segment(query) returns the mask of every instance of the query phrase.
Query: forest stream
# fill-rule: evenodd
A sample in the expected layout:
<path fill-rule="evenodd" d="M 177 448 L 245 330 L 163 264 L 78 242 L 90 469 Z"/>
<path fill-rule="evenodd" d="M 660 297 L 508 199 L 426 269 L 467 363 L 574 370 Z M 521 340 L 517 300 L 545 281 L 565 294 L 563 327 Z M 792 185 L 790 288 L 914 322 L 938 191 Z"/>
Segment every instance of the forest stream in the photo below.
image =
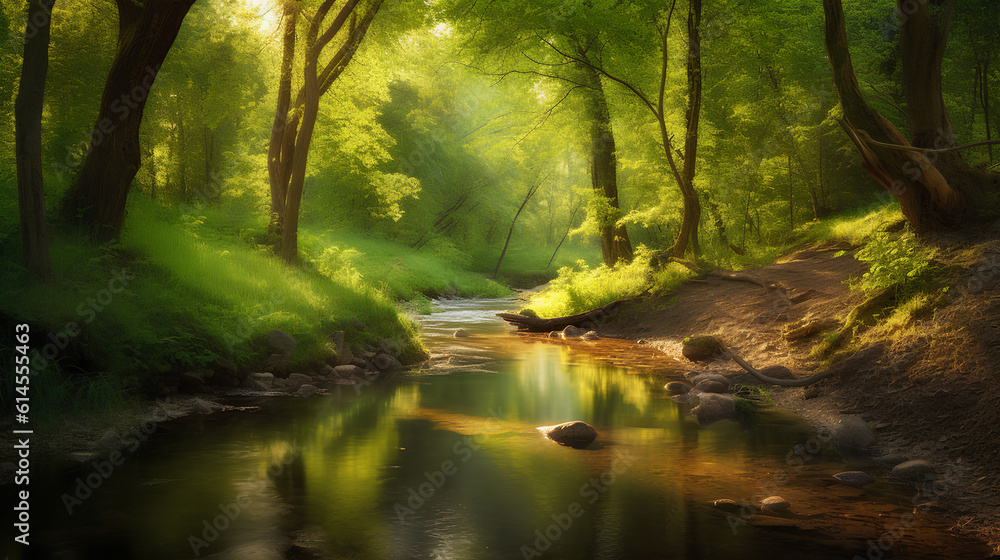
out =
<path fill-rule="evenodd" d="M 952 523 L 935 513 L 912 512 L 916 491 L 883 475 L 863 490 L 839 484 L 831 475 L 848 469 L 814 429 L 789 414 L 766 409 L 747 425 L 725 421 L 703 428 L 687 414 L 691 405 L 672 402 L 662 385 L 676 373 L 616 367 L 600 358 L 602 344 L 613 354 L 619 341 L 601 339 L 580 353 L 586 342 L 567 343 L 512 333 L 494 314 L 512 307 L 510 300 L 451 300 L 437 303 L 434 314 L 418 318 L 432 360 L 405 375 L 376 379 L 369 385 L 336 387 L 313 397 L 246 397 L 234 403 L 261 409 L 192 416 L 160 424 L 138 451 L 104 473 L 90 465 L 54 474 L 32 486 L 40 518 L 33 523 L 31 555 L 62 558 L 392 559 L 649 559 L 766 558 L 773 560 L 876 558 L 980 558 L 989 555 L 985 546 L 948 530 Z M 545 440 L 535 427 L 584 420 L 598 429 L 598 440 L 582 451 Z M 781 515 L 757 511 L 752 504 L 778 494 L 792 505 Z M 67 512 L 66 499 L 88 477 L 101 482 Z M 728 514 L 711 504 L 723 497 L 748 506 Z M 471 334 L 464 339 L 452 336 L 459 327 Z M 881 538 L 888 551 L 872 548 Z"/>

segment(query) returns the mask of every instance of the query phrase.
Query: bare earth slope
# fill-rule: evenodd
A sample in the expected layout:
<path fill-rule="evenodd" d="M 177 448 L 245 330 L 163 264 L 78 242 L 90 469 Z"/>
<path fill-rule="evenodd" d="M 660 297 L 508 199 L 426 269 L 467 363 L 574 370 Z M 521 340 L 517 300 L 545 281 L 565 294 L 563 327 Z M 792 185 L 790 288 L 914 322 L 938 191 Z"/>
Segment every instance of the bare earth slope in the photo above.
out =
<path fill-rule="evenodd" d="M 939 306 L 900 324 L 872 328 L 845 346 L 841 359 L 863 349 L 868 357 L 856 366 L 807 388 L 776 389 L 772 397 L 778 405 L 795 410 L 817 425 L 834 425 L 842 414 L 858 414 L 875 429 L 882 450 L 957 470 L 958 476 L 942 500 L 955 516 L 957 525 L 985 536 L 1000 554 L 1000 329 L 1000 247 L 996 225 L 976 240 L 939 238 L 936 242 L 943 277 L 938 289 L 948 286 L 947 295 Z M 680 358 L 681 339 L 688 336 L 714 335 L 757 367 L 784 365 L 800 378 L 831 365 L 811 356 L 812 348 L 842 325 L 848 313 L 864 299 L 860 293 L 850 291 L 844 281 L 866 270 L 867 265 L 854 259 L 850 247 L 829 245 L 798 251 L 764 268 L 744 272 L 745 280 L 760 279 L 764 285 L 712 276 L 687 282 L 676 293 L 661 297 L 647 297 L 628 304 L 597 330 L 602 336 L 645 341 L 669 355 Z M 808 323 L 821 329 L 805 339 L 787 340 L 784 333 Z M 740 368 L 730 362 L 704 366 L 737 374 Z M 808 291 L 804 302 L 793 302 Z M 765 289 L 772 283 L 784 289 Z"/>

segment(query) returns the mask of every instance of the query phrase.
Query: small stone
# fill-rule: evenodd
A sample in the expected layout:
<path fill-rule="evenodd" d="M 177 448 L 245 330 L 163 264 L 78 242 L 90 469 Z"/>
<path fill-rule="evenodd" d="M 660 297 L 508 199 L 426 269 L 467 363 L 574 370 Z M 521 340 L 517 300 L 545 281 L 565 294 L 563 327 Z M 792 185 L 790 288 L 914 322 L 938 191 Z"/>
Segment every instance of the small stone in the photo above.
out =
<path fill-rule="evenodd" d="M 578 338 L 589 332 L 581 328 L 571 325 L 569 325 L 562 330 L 562 338 Z"/>
<path fill-rule="evenodd" d="M 374 361 L 375 367 L 381 371 L 401 369 L 403 366 L 400 361 L 388 354 L 381 353 L 375 356 Z"/>
<path fill-rule="evenodd" d="M 257 372 L 249 374 L 248 378 L 252 385 L 263 390 L 269 390 L 273 388 L 274 380 L 273 374 L 266 372 Z"/>
<path fill-rule="evenodd" d="M 335 375 L 342 378 L 348 378 L 360 376 L 364 374 L 366 370 L 354 365 L 339 365 L 334 368 Z"/>
<path fill-rule="evenodd" d="M 770 497 L 763 499 L 760 504 L 761 508 L 775 513 L 779 513 L 787 510 L 790 506 L 789 502 L 788 502 L 779 496 L 770 496 Z"/>
<path fill-rule="evenodd" d="M 354 356 L 351 349 L 347 345 L 343 345 L 340 351 L 337 355 L 337 359 L 336 361 L 337 365 L 349 365 L 354 361 Z"/>
<path fill-rule="evenodd" d="M 212 406 L 207 402 L 201 399 L 196 398 L 191 401 L 191 404 L 193 411 L 199 414 L 211 414 L 213 410 Z"/>
<path fill-rule="evenodd" d="M 581 336 L 581 340 L 591 341 L 594 340 L 599 340 L 600 336 L 594 331 L 589 331 Z"/>
<path fill-rule="evenodd" d="M 706 379 L 699 382 L 693 387 L 692 391 L 698 391 L 704 393 L 716 393 L 720 394 L 728 392 L 729 383 L 722 383 L 718 381 L 709 379 Z"/>
<path fill-rule="evenodd" d="M 285 381 L 284 385 L 284 389 L 289 392 L 296 392 L 303 384 L 312 383 L 312 377 L 300 373 L 291 373 Z"/>
<path fill-rule="evenodd" d="M 699 401 L 698 405 L 690 411 L 690 414 L 696 418 L 700 426 L 707 426 L 723 420 L 735 421 L 735 407 L 732 396 L 712 393 L 703 393 L 698 395 Z"/>
<path fill-rule="evenodd" d="M 865 422 L 860 416 L 853 415 L 845 417 L 838 425 L 834 431 L 831 438 L 831 443 L 838 452 L 838 453 L 852 455 L 861 453 L 871 445 L 875 440 L 874 434 Z"/>
<path fill-rule="evenodd" d="M 804 400 L 814 399 L 821 395 L 821 390 L 817 385 L 813 385 L 805 388 L 803 392 L 803 396 Z"/>
<path fill-rule="evenodd" d="M 115 430 L 108 430 L 103 435 L 98 442 L 103 447 L 113 451 L 117 450 L 123 447 L 122 439 Z"/>
<path fill-rule="evenodd" d="M 718 499 L 711 502 L 712 506 L 724 512 L 732 514 L 738 514 L 742 508 L 740 504 L 734 500 L 730 499 Z"/>
<path fill-rule="evenodd" d="M 668 382 L 664 387 L 671 395 L 680 395 L 688 393 L 691 389 L 691 386 L 681 382 Z"/>
<path fill-rule="evenodd" d="M 874 478 L 862 471 L 849 471 L 833 475 L 834 478 L 846 485 L 859 488 L 871 484 L 875 482 Z"/>
<path fill-rule="evenodd" d="M 308 384 L 304 384 L 297 390 L 295 394 L 296 396 L 306 398 L 316 393 L 319 390 L 314 385 Z"/>
<path fill-rule="evenodd" d="M 561 331 L 552 331 L 547 334 L 548 338 L 560 338 Z"/>
<path fill-rule="evenodd" d="M 585 448 L 591 444 L 596 438 L 598 434 L 594 427 L 582 421 L 573 421 L 557 425 L 540 427 L 536 428 L 548 438 L 560 444 L 579 449 Z"/>
<path fill-rule="evenodd" d="M 936 477 L 936 469 L 928 462 L 924 460 L 911 460 L 899 464 L 892 468 L 891 472 L 895 476 L 903 480 L 910 482 L 922 482 Z"/>
<path fill-rule="evenodd" d="M 759 370 L 763 375 L 778 379 L 794 379 L 795 376 L 787 366 L 777 365 L 771 365 L 763 368 Z"/>
<path fill-rule="evenodd" d="M 320 371 L 320 375 L 325 376 L 323 377 L 329 378 L 335 375 L 335 371 L 333 366 L 329 365 L 325 365 Z"/>
<path fill-rule="evenodd" d="M 684 338 L 682 349 L 682 355 L 689 360 L 694 362 L 711 360 L 723 353 L 723 346 L 719 340 L 711 336 L 699 336 Z"/>
<path fill-rule="evenodd" d="M 351 361 L 350 365 L 354 365 L 363 369 L 368 369 L 368 363 L 365 359 L 361 357 L 355 356 L 353 360 Z"/>
<path fill-rule="evenodd" d="M 287 356 L 291 356 L 296 348 L 297 344 L 293 337 L 282 331 L 276 329 L 269 332 L 266 342 L 269 348 L 278 353 Z"/>
<path fill-rule="evenodd" d="M 691 384 L 696 385 L 703 381 L 710 380 L 724 385 L 728 388 L 730 384 L 730 380 L 721 374 L 713 373 L 695 373 L 689 377 Z"/>
<path fill-rule="evenodd" d="M 453 336 L 456 338 L 463 338 L 468 337 L 470 336 L 466 330 L 460 328 L 455 331 Z"/>

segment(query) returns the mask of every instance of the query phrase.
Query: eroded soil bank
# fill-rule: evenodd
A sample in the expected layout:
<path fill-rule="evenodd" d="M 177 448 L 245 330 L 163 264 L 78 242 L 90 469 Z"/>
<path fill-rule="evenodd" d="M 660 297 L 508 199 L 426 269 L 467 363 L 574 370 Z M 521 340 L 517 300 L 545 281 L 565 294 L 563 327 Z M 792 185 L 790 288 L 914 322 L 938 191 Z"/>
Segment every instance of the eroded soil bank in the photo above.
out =
<path fill-rule="evenodd" d="M 838 351 L 824 356 L 813 349 L 828 342 L 864 296 L 850 290 L 844 281 L 866 270 L 867 265 L 854 259 L 852 248 L 845 245 L 815 246 L 799 250 L 766 267 L 746 272 L 742 281 L 709 276 L 686 282 L 676 293 L 642 298 L 627 304 L 596 329 L 601 336 L 640 341 L 680 361 L 682 340 L 688 336 L 714 335 L 756 367 L 783 365 L 802 378 L 862 353 L 848 367 L 808 388 L 776 388 L 771 396 L 777 405 L 797 412 L 816 425 L 834 426 L 843 415 L 859 415 L 873 428 L 882 451 L 931 462 L 941 471 L 949 471 L 947 490 L 933 496 L 948 510 L 957 528 L 979 534 L 1000 554 L 1000 451 L 1000 365 L 1000 298 L 996 289 L 1000 276 L 1000 224 L 995 224 L 970 242 L 967 232 L 961 237 L 930 240 L 937 249 L 938 280 L 933 288 L 943 295 L 934 306 L 891 319 L 892 309 L 881 310 L 853 339 L 842 343 Z M 757 383 L 730 360 L 704 364 L 685 363 L 688 370 L 723 372 L 741 383 Z M 794 330 L 812 324 L 815 332 L 807 336 L 790 335 Z"/>

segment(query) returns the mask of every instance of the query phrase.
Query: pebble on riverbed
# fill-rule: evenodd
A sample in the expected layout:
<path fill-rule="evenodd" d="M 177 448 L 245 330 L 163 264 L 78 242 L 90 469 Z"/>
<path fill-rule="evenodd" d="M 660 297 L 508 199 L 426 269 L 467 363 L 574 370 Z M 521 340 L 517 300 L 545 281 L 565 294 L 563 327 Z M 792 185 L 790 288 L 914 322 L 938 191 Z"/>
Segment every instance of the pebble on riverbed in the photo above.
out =
<path fill-rule="evenodd" d="M 461 338 L 468 337 L 470 336 L 466 330 L 460 328 L 455 331 L 453 336 L 456 338 Z"/>
<path fill-rule="evenodd" d="M 862 471 L 849 471 L 833 475 L 833 478 L 846 485 L 859 488 L 871 484 L 875 482 L 874 478 Z"/>
<path fill-rule="evenodd" d="M 788 509 L 790 506 L 789 502 L 788 502 L 779 496 L 771 496 L 760 501 L 760 507 L 765 510 L 775 513 L 780 513 Z"/>

